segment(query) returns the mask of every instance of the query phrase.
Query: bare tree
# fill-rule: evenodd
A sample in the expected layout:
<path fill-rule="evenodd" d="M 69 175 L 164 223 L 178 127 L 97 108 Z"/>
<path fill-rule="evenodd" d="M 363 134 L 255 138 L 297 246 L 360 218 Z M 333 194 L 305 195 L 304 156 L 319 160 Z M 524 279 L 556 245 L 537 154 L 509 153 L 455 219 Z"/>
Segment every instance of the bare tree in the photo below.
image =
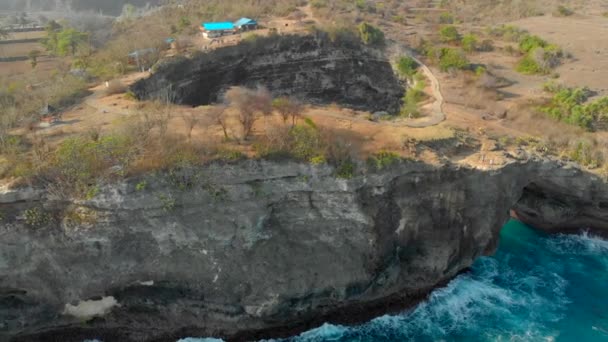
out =
<path fill-rule="evenodd" d="M 192 112 L 187 112 L 182 115 L 182 118 L 184 121 L 188 130 L 187 136 L 189 141 L 191 142 L 191 140 L 192 132 L 195 127 L 200 121 L 200 117 L 198 113 Z"/>
<path fill-rule="evenodd" d="M 208 113 L 208 117 L 210 121 L 214 124 L 220 125 L 223 131 L 224 137 L 227 141 L 229 139 L 228 130 L 227 118 L 226 113 L 226 106 L 214 106 L 209 109 Z"/>
<path fill-rule="evenodd" d="M 292 127 L 295 126 L 297 120 L 301 115 L 302 110 L 303 112 L 303 107 L 299 101 L 286 97 L 281 97 L 276 99 L 272 102 L 273 108 L 278 111 L 282 118 L 284 123 L 286 124 L 290 117 L 292 120 Z"/>
<path fill-rule="evenodd" d="M 164 139 L 168 130 L 169 122 L 171 118 L 172 104 L 175 99 L 175 94 L 170 87 L 164 89 L 160 95 L 155 107 L 153 111 L 155 123 L 159 130 L 159 135 L 161 140 L 165 140 Z"/>
<path fill-rule="evenodd" d="M 246 140 L 250 137 L 255 122 L 258 118 L 258 113 L 265 115 L 272 113 L 271 98 L 270 93 L 264 88 L 258 88 L 255 90 L 237 87 L 233 87 L 226 92 L 225 97 L 228 102 L 229 103 L 235 106 L 239 113 L 238 120 L 242 127 L 243 131 L 243 139 Z"/>

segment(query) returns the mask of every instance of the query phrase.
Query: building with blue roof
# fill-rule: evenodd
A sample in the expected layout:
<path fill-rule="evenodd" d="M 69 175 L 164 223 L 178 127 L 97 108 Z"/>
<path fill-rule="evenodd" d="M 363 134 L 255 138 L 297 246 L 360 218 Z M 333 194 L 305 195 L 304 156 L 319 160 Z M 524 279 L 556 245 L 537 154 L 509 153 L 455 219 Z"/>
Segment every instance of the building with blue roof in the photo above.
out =
<path fill-rule="evenodd" d="M 258 25 L 257 21 L 249 18 L 242 18 L 240 19 L 234 23 L 235 28 L 239 30 L 244 31 L 256 29 Z"/>
<path fill-rule="evenodd" d="M 247 31 L 257 29 L 258 25 L 258 21 L 248 18 L 242 18 L 233 23 L 231 22 L 206 22 L 202 23 L 200 28 L 203 34 L 207 38 L 214 38 L 222 36 L 236 33 L 238 31 Z"/>
<path fill-rule="evenodd" d="M 231 22 L 207 22 L 201 24 L 201 30 L 206 38 L 214 38 L 229 34 L 233 34 L 236 30 L 234 24 Z"/>

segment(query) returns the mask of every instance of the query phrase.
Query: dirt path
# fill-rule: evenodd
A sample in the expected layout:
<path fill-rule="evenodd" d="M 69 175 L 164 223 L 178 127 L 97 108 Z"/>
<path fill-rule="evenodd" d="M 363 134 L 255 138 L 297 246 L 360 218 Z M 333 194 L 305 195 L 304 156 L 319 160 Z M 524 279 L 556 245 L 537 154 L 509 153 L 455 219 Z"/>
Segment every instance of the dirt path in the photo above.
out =
<path fill-rule="evenodd" d="M 391 59 L 395 59 L 401 56 L 405 55 L 409 56 L 417 62 L 420 66 L 420 69 L 430 83 L 430 88 L 432 92 L 432 96 L 435 100 L 434 102 L 427 106 L 430 113 L 425 117 L 413 119 L 402 119 L 396 120 L 406 126 L 414 128 L 422 128 L 436 125 L 447 119 L 443 109 L 445 100 L 442 93 L 439 81 L 430 69 L 422 61 L 415 57 L 414 52 L 405 46 L 395 43 L 396 44 L 389 49 L 389 54 Z"/>

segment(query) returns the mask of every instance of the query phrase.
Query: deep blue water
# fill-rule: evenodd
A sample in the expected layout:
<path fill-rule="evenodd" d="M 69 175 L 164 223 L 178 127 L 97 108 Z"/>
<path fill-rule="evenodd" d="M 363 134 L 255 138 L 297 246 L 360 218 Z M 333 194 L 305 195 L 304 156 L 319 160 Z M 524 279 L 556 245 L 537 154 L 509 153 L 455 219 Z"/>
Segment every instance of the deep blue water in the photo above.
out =
<path fill-rule="evenodd" d="M 338 342 L 355 341 L 368 342 L 403 341 L 572 341 L 576 342 L 599 341 L 608 341 L 608 241 L 584 235 L 576 236 L 549 236 L 539 233 L 516 221 L 511 221 L 502 230 L 498 251 L 494 256 L 481 258 L 475 262 L 470 273 L 459 276 L 446 287 L 433 292 L 428 300 L 414 309 L 398 315 L 382 316 L 360 326 L 348 327 L 328 324 L 295 337 L 272 342 L 311 342 L 334 341 Z M 214 339 L 187 338 L 181 342 L 208 342 Z"/>

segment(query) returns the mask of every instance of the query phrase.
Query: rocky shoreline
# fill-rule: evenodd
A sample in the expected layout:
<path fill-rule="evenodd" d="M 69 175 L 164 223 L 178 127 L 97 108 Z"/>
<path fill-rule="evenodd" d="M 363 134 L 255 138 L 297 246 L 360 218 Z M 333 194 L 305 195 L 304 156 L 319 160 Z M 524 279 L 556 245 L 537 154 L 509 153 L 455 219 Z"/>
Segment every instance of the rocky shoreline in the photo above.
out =
<path fill-rule="evenodd" d="M 101 187 L 99 193 L 90 200 L 59 200 L 43 192 L 30 190 L 5 190 L 0 196 L 4 218 L 0 231 L 0 337 L 13 341 L 78 341 L 94 338 L 110 341 L 170 341 L 189 336 L 216 336 L 231 341 L 290 336 L 327 322 L 350 324 L 413 306 L 461 272 L 465 272 L 477 257 L 495 252 L 499 232 L 512 210 L 525 222 L 552 233 L 588 230 L 604 237 L 608 229 L 608 194 L 604 180 L 571 166 L 544 158 L 525 161 L 513 161 L 493 170 L 480 170 L 454 164 L 434 165 L 405 161 L 381 171 L 365 172 L 350 180 L 334 178 L 332 167 L 293 163 L 245 161 L 234 164 L 214 164 L 196 169 L 147 176 Z M 49 221 L 34 227 L 28 218 L 34 210 Z"/>

